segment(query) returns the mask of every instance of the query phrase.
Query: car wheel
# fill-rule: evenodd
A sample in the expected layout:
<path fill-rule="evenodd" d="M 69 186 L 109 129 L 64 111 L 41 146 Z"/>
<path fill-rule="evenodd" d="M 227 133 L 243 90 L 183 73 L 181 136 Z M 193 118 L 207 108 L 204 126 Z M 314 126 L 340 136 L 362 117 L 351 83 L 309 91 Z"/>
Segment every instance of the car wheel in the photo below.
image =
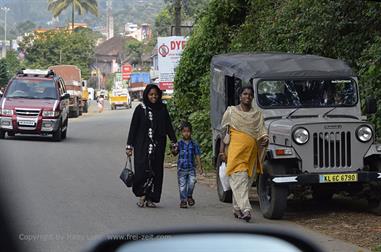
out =
<path fill-rule="evenodd" d="M 278 172 L 275 174 L 284 174 L 285 169 L 282 165 L 267 161 L 265 161 L 264 166 L 264 173 L 259 175 L 257 185 L 257 191 L 259 198 L 260 208 L 262 213 L 265 218 L 272 219 L 278 219 L 282 218 L 287 207 L 288 186 L 276 185 L 271 179 L 271 174 L 274 174 L 272 170 L 276 170 Z"/>
<path fill-rule="evenodd" d="M 66 139 L 67 135 L 68 124 L 68 120 L 67 118 L 64 125 L 65 127 L 65 129 L 62 133 L 62 139 Z"/>
<path fill-rule="evenodd" d="M 57 130 L 58 131 L 53 132 L 53 137 L 52 135 L 53 140 L 58 142 L 62 140 L 62 122 L 61 122 Z"/>
<path fill-rule="evenodd" d="M 232 192 L 231 190 L 227 191 L 224 191 L 223 189 L 219 175 L 219 170 L 221 163 L 220 157 L 218 157 L 216 164 L 216 168 L 217 174 L 216 178 L 217 182 L 217 190 L 219 199 L 221 202 L 230 203 L 232 202 Z"/>
<path fill-rule="evenodd" d="M 15 135 L 15 133 L 13 132 L 7 132 L 7 135 L 11 137 L 14 137 Z"/>
<path fill-rule="evenodd" d="M 0 130 L 0 139 L 5 139 L 5 131 L 4 130 Z"/>

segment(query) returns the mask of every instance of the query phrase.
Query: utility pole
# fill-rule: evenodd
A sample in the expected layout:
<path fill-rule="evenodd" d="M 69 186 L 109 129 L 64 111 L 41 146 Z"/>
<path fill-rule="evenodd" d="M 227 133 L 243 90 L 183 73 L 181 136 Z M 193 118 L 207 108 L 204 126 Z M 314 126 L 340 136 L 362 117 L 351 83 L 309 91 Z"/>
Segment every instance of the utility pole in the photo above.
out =
<path fill-rule="evenodd" d="M 0 8 L 2 9 L 1 10 L 5 11 L 4 12 L 4 40 L 2 48 L 2 58 L 5 58 L 6 56 L 6 45 L 7 37 L 6 39 L 7 31 L 7 12 L 11 9 L 5 6 Z"/>
<path fill-rule="evenodd" d="M 175 21 L 174 19 L 175 25 L 175 36 L 181 36 L 181 0 L 175 0 L 174 6 L 175 16 Z"/>

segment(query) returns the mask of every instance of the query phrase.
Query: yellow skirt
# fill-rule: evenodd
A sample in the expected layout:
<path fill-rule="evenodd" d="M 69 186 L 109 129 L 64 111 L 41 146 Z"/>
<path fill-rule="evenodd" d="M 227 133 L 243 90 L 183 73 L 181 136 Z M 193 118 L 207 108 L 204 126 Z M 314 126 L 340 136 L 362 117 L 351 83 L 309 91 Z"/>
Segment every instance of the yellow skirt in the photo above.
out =
<path fill-rule="evenodd" d="M 259 153 L 263 150 L 259 150 L 256 139 L 249 135 L 230 127 L 230 142 L 228 147 L 227 162 L 227 170 L 226 170 L 228 177 L 234 173 L 247 171 L 249 177 L 253 176 L 254 168 L 256 172 L 262 174 L 262 164 L 261 160 L 262 155 Z"/>

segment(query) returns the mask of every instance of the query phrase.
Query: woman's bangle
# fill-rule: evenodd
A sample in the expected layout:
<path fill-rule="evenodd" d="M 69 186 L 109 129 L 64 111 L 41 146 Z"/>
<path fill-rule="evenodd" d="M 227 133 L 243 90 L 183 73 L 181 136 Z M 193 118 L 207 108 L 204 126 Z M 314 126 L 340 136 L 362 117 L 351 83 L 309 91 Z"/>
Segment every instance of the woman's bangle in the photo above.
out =
<path fill-rule="evenodd" d="M 225 155 L 225 153 L 224 152 L 220 152 L 219 155 Z"/>

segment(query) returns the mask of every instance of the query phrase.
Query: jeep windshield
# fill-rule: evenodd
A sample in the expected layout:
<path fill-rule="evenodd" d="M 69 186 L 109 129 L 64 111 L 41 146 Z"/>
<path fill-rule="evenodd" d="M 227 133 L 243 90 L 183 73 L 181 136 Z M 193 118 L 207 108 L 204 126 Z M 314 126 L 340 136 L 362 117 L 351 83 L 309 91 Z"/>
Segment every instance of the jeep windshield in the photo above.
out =
<path fill-rule="evenodd" d="M 263 108 L 272 108 L 276 107 L 283 108 L 322 107 L 343 107 L 354 106 L 358 102 L 356 83 L 352 80 L 336 80 L 263 80 L 259 82 L 257 86 L 258 98 L 258 104 Z"/>
<path fill-rule="evenodd" d="M 10 85 L 6 93 L 5 97 L 10 98 L 38 99 L 57 99 L 57 92 L 55 86 L 54 80 L 24 80 L 16 79 L 10 83 Z"/>

